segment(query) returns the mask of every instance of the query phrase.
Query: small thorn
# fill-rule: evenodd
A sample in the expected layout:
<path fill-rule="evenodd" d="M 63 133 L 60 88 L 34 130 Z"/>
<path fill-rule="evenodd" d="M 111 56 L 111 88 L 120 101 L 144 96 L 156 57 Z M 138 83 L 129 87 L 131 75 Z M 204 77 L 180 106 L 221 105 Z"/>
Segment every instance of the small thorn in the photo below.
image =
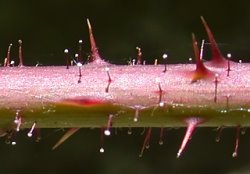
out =
<path fill-rule="evenodd" d="M 242 62 L 242 60 L 239 60 L 240 65 Z"/>
<path fill-rule="evenodd" d="M 54 150 L 59 146 L 62 144 L 70 137 L 80 129 L 81 128 L 71 128 L 68 130 L 67 131 L 62 137 L 52 148 L 52 150 Z"/>
<path fill-rule="evenodd" d="M 113 116 L 114 115 L 110 114 L 108 120 L 106 128 L 104 131 L 104 135 L 109 136 L 111 135 L 111 133 L 110 129 L 112 125 L 112 122 Z"/>
<path fill-rule="evenodd" d="M 28 137 L 32 137 L 34 129 L 35 129 L 36 123 L 37 122 L 34 122 L 30 130 L 27 135 Z"/>
<path fill-rule="evenodd" d="M 19 65 L 17 66 L 22 67 L 23 66 L 23 62 L 22 49 L 22 40 L 18 40 L 19 46 Z"/>
<path fill-rule="evenodd" d="M 217 131 L 218 133 L 216 137 L 215 141 L 218 142 L 220 141 L 222 132 L 224 128 L 225 127 L 221 126 L 217 128 Z"/>
<path fill-rule="evenodd" d="M 66 63 L 66 69 L 69 69 L 69 56 L 68 55 L 69 51 L 70 50 L 66 49 L 64 51 Z"/>
<path fill-rule="evenodd" d="M 91 62 L 95 62 L 98 63 L 102 62 L 102 60 L 99 54 L 98 48 L 97 48 L 94 36 L 93 34 L 91 25 L 89 19 L 87 19 L 87 23 L 89 31 L 90 42 L 91 46 L 91 54 L 92 52 L 91 57 Z"/>
<path fill-rule="evenodd" d="M 148 149 L 149 148 L 149 144 L 151 135 L 152 128 L 148 128 L 148 130 L 144 139 L 144 141 L 141 151 L 139 155 L 139 157 L 142 157 L 144 152 L 145 148 Z"/>
<path fill-rule="evenodd" d="M 183 140 L 180 148 L 177 154 L 177 158 L 179 158 L 181 155 L 187 144 L 195 129 L 202 121 L 200 118 L 192 117 L 193 118 L 188 118 L 186 121 L 187 126 L 188 126 Z"/>
<path fill-rule="evenodd" d="M 164 68 L 163 72 L 165 73 L 167 70 L 167 60 L 168 56 L 165 52 L 162 56 L 164 63 Z"/>
<path fill-rule="evenodd" d="M 235 148 L 233 153 L 232 156 L 234 158 L 238 156 L 238 151 L 240 136 L 240 126 L 238 125 L 236 129 L 236 135 Z"/>
<path fill-rule="evenodd" d="M 163 145 L 164 141 L 163 143 L 164 132 L 164 128 L 160 128 L 160 134 L 159 141 L 159 145 Z"/>
<path fill-rule="evenodd" d="M 140 47 L 136 47 L 137 53 L 137 65 L 141 65 L 142 63 L 142 52 Z"/>

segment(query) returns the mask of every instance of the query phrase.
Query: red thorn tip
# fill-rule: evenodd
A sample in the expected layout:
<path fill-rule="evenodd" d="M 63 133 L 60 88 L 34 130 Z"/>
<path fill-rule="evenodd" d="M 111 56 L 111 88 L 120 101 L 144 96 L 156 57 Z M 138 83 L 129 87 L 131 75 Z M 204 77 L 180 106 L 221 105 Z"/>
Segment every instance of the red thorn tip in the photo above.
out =
<path fill-rule="evenodd" d="M 211 64 L 212 65 L 216 67 L 223 67 L 227 66 L 227 62 L 225 58 L 222 55 L 215 40 L 214 36 L 211 30 L 208 25 L 203 16 L 201 16 L 201 19 L 206 31 L 211 47 L 212 58 L 210 62 Z"/>
<path fill-rule="evenodd" d="M 193 72 L 192 83 L 197 81 L 201 79 L 209 79 L 213 77 L 214 75 L 214 73 L 207 69 L 203 63 L 202 58 L 202 52 L 200 55 L 196 39 L 194 33 L 192 33 L 192 45 L 193 43 L 194 54 L 196 62 L 196 70 Z"/>
<path fill-rule="evenodd" d="M 87 23 L 89 31 L 90 42 L 91 46 L 91 54 L 92 52 L 91 57 L 91 62 L 101 63 L 102 61 L 101 57 L 100 57 L 98 49 L 96 45 L 95 38 L 94 38 L 92 29 L 89 19 L 87 19 Z"/>
<path fill-rule="evenodd" d="M 200 124 L 202 120 L 200 118 L 192 117 L 193 118 L 189 118 L 186 120 L 187 126 L 188 126 L 183 140 L 180 148 L 177 154 L 177 158 L 179 158 L 180 157 L 188 142 L 194 131 L 198 124 Z"/>

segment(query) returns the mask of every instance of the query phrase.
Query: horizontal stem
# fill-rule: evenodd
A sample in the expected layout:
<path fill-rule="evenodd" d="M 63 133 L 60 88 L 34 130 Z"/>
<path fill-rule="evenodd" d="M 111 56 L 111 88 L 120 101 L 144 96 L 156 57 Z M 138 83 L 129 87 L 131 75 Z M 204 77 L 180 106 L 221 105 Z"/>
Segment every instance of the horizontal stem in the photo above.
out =
<path fill-rule="evenodd" d="M 164 74 L 165 65 L 150 65 L 122 66 L 107 64 L 91 63 L 80 67 L 72 66 L 68 69 L 62 66 L 57 67 L 53 66 L 43 67 L 0 67 L 0 127 L 5 127 L 13 122 L 17 110 L 20 111 L 20 115 L 24 118 L 23 127 L 30 127 L 35 120 L 38 127 L 105 127 L 109 114 L 115 115 L 113 122 L 113 127 L 176 127 L 185 126 L 185 119 L 189 117 L 200 117 L 204 121 L 198 126 L 206 126 L 213 127 L 222 125 L 227 126 L 233 126 L 237 125 L 250 126 L 249 112 L 250 104 L 250 83 L 249 64 L 232 64 L 229 77 L 226 68 L 217 68 L 209 67 L 210 70 L 218 74 L 218 83 L 213 79 L 202 80 L 192 83 L 192 77 L 196 66 L 192 64 L 187 64 L 167 65 L 167 70 Z M 139 113 L 138 123 L 133 121 L 136 113 Z"/>

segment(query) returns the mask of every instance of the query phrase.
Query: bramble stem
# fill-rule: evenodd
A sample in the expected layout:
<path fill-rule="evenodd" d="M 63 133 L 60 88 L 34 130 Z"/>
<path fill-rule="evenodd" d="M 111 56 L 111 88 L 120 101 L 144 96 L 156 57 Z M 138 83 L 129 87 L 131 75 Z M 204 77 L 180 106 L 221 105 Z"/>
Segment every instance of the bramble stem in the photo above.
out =
<path fill-rule="evenodd" d="M 174 127 L 185 126 L 184 120 L 189 117 L 198 117 L 204 120 L 199 126 L 203 126 L 216 127 L 221 125 L 228 126 L 234 126 L 238 125 L 245 126 L 250 126 L 250 83 L 249 64 L 232 64 L 230 75 L 228 78 L 226 68 L 219 68 L 207 67 L 219 75 L 215 85 L 214 79 L 202 80 L 191 83 L 193 73 L 196 65 L 190 64 L 167 65 L 168 72 L 163 73 L 164 65 L 148 65 L 120 66 L 108 64 L 91 63 L 86 65 L 82 66 L 82 72 L 81 83 L 78 83 L 79 76 L 78 71 L 78 67 L 72 66 L 67 70 L 65 66 L 57 67 L 53 66 L 41 67 L 0 67 L 0 128 L 12 123 L 15 117 L 15 112 L 19 109 L 24 121 L 21 127 L 30 127 L 37 120 L 37 127 L 105 127 L 109 113 L 114 115 L 112 127 Z M 139 121 L 135 123 L 133 120 L 136 109 L 140 109 L 139 116 Z M 112 81 L 109 81 L 106 70 L 108 66 Z M 216 102 L 214 102 L 215 86 L 217 86 L 217 91 Z M 109 84 L 109 91 L 105 90 Z M 159 83 L 162 91 L 159 91 Z"/>

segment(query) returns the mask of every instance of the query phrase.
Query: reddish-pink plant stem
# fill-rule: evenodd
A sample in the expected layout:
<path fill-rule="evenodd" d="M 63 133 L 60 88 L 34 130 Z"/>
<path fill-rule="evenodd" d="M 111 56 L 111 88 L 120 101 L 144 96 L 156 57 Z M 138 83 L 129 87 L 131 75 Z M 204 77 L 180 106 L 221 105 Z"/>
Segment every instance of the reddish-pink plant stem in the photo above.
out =
<path fill-rule="evenodd" d="M 249 105 L 250 91 L 250 75 L 248 71 L 250 64 L 236 64 L 231 67 L 232 70 L 228 78 L 226 68 L 217 68 L 207 67 L 212 71 L 218 73 L 217 96 L 217 102 L 214 102 L 215 88 L 214 79 L 208 80 L 202 80 L 192 83 L 192 77 L 195 66 L 192 64 L 186 64 L 168 65 L 168 71 L 163 74 L 164 65 L 128 66 L 120 66 L 108 64 L 102 64 L 90 63 L 82 67 L 82 81 L 78 84 L 78 67 L 71 67 L 67 70 L 65 66 L 59 67 L 52 66 L 44 67 L 4 67 L 0 68 L 0 108 L 20 108 L 41 106 L 47 103 L 61 102 L 67 100 L 100 100 L 104 102 L 110 102 L 114 104 L 130 107 L 140 106 L 145 108 L 157 105 L 159 101 L 158 87 L 160 79 L 161 88 L 164 92 L 161 100 L 166 104 L 177 104 L 191 106 L 196 106 L 216 108 L 224 107 L 226 104 L 226 96 L 230 96 L 229 103 L 230 107 L 241 107 Z M 112 77 L 112 82 L 109 87 L 109 92 L 105 90 L 109 82 L 106 70 L 109 66 L 109 72 Z"/>

